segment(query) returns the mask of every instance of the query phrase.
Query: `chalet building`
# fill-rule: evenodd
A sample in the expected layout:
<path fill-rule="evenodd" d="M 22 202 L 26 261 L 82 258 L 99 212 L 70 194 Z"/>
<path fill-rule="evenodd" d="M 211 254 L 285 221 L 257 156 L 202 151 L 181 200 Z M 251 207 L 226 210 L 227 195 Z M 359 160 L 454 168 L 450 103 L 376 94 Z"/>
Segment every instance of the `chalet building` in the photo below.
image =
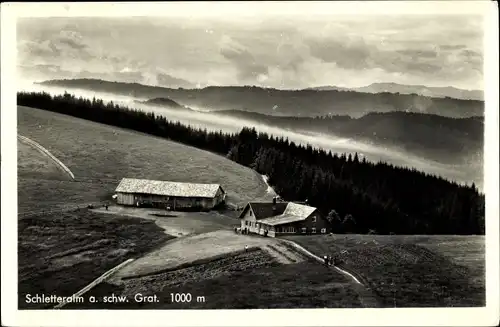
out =
<path fill-rule="evenodd" d="M 190 209 L 209 210 L 221 204 L 225 201 L 226 194 L 222 187 L 218 184 L 204 184 L 184 183 L 139 179 L 123 178 L 116 189 L 117 203 L 122 205 L 154 207 L 165 208 L 173 210 L 183 210 Z"/>
<path fill-rule="evenodd" d="M 273 202 L 249 202 L 244 208 L 240 215 L 241 225 L 241 231 L 274 237 L 282 235 L 301 234 L 325 234 L 331 232 L 331 228 L 329 223 L 316 208 L 305 205 L 292 202 L 278 202 L 274 199 Z"/>

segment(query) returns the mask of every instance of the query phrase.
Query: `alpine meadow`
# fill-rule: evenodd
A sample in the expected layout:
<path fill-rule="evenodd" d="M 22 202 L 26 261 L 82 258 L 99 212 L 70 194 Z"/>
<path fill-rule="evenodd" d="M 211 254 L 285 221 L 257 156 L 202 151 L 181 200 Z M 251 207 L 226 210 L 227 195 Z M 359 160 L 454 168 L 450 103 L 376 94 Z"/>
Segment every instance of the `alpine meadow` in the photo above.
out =
<path fill-rule="evenodd" d="M 485 133 L 496 116 L 490 116 L 483 67 L 485 57 L 485 18 L 474 10 L 452 14 L 422 2 L 410 12 L 393 14 L 388 11 L 412 4 L 379 3 L 384 9 L 361 15 L 355 2 L 266 2 L 164 3 L 136 5 L 137 12 L 122 16 L 134 4 L 88 4 L 94 8 L 117 8 L 116 14 L 59 14 L 48 17 L 16 17 L 16 71 L 17 195 L 17 281 L 16 306 L 23 312 L 79 313 L 92 308 L 98 316 L 129 309 L 141 322 L 191 323 L 195 312 L 205 318 L 215 310 L 233 324 L 271 324 L 268 315 L 277 314 L 276 324 L 326 325 L 349 321 L 363 326 L 362 318 L 382 324 L 440 317 L 437 323 L 458 319 L 454 309 L 486 310 L 494 301 L 487 290 L 491 241 L 490 194 L 488 139 Z M 146 16 L 145 8 L 159 8 Z M 172 314 L 161 320 L 156 313 Z"/>

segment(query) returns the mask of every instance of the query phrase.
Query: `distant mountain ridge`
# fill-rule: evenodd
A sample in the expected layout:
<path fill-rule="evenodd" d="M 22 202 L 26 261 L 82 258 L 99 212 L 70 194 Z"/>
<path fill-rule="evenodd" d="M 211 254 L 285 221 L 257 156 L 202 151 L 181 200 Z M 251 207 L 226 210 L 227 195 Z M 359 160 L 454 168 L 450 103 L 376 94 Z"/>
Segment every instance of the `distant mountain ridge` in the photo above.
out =
<path fill-rule="evenodd" d="M 416 94 L 424 96 L 444 98 L 446 97 L 464 100 L 484 100 L 484 92 L 479 90 L 466 90 L 453 87 L 431 87 L 423 85 L 406 85 L 395 83 L 373 83 L 369 85 L 361 87 L 349 88 L 333 86 L 324 86 L 309 88 L 311 89 L 323 91 L 333 90 L 344 91 L 351 91 L 369 93 L 382 93 L 386 92 L 390 93 L 409 94 Z"/>
<path fill-rule="evenodd" d="M 429 114 L 398 112 L 377 113 L 373 112 L 358 118 L 352 118 L 348 116 L 323 116 L 313 117 L 275 116 L 253 112 L 237 110 L 223 110 L 200 114 L 213 115 L 220 115 L 244 120 L 256 125 L 262 124 L 295 131 L 309 133 L 317 133 L 344 138 L 401 149 L 441 163 L 461 163 L 472 158 L 478 163 L 482 163 L 482 153 L 484 133 L 484 117 L 478 116 L 466 118 L 452 118 Z M 156 98 L 148 101 L 138 101 L 144 104 L 151 104 L 168 108 L 196 111 L 188 107 L 180 105 L 170 99 Z"/>
<path fill-rule="evenodd" d="M 232 86 L 213 86 L 197 89 L 176 89 L 132 83 L 113 82 L 95 79 L 68 79 L 64 80 L 52 80 L 38 83 L 42 85 L 94 91 L 139 98 L 167 98 L 187 106 L 207 109 L 212 111 L 227 110 L 238 110 L 254 112 L 277 116 L 290 116 L 309 117 L 321 115 L 348 115 L 354 117 L 360 117 L 371 112 L 389 112 L 398 111 L 435 114 L 448 117 L 461 118 L 473 116 L 482 116 L 484 112 L 484 102 L 477 100 L 463 100 L 448 98 L 435 98 L 413 94 L 372 93 L 340 90 L 319 91 L 315 90 L 283 90 L 262 88 L 253 86 L 242 87 Z"/>
<path fill-rule="evenodd" d="M 165 87 L 174 88 L 193 88 L 196 86 L 188 81 L 162 72 L 137 70 L 129 71 L 99 72 L 93 72 L 85 70 L 74 72 L 63 69 L 58 65 L 44 64 L 40 64 L 36 65 L 18 65 L 17 68 L 19 75 L 28 80 L 39 80 L 43 78 L 43 76 L 53 76 L 57 79 L 88 79 L 111 80 L 118 81 L 124 83 L 133 83 L 139 81 L 142 83 L 150 85 L 153 84 Z"/>
<path fill-rule="evenodd" d="M 307 131 L 351 139 L 359 141 L 402 149 L 434 161 L 445 163 L 458 163 L 473 159 L 481 164 L 484 142 L 484 117 L 452 118 L 429 114 L 398 112 L 377 113 L 373 112 L 358 118 L 352 118 L 348 116 L 298 117 L 279 117 L 256 113 L 234 110 L 217 112 L 220 114 L 296 131 Z"/>

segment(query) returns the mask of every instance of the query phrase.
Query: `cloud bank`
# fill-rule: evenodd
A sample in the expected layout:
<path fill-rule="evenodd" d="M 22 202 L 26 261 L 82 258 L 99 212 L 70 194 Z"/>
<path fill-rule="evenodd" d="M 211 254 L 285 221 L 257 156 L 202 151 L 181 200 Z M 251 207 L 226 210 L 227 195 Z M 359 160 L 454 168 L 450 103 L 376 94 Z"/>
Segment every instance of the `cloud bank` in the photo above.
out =
<path fill-rule="evenodd" d="M 173 18 L 169 19 L 155 18 L 33 18 L 18 21 L 18 69 L 23 76 L 39 79 L 50 78 L 91 77 L 169 86 L 186 87 L 212 85 L 252 85 L 281 88 L 301 88 L 323 85 L 358 87 L 377 82 L 392 82 L 404 84 L 420 84 L 430 86 L 453 86 L 466 89 L 482 89 L 483 71 L 482 19 L 475 16 L 408 16 L 334 16 L 318 18 L 282 17 L 224 21 L 214 19 L 196 20 Z"/>

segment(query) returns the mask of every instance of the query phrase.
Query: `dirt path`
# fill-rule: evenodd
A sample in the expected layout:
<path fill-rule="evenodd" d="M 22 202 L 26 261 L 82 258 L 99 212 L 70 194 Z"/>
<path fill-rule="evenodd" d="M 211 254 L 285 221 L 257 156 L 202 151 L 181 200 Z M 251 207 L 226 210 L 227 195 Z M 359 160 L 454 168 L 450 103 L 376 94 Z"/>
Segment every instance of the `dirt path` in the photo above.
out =
<path fill-rule="evenodd" d="M 155 265 L 160 260 L 159 265 L 166 268 L 179 264 L 211 257 L 244 249 L 245 245 L 252 247 L 259 247 L 273 257 L 278 263 L 287 264 L 302 262 L 305 258 L 301 253 L 283 245 L 279 239 L 256 236 L 236 234 L 233 229 L 239 221 L 232 218 L 224 217 L 219 214 L 199 213 L 169 212 L 173 217 L 157 217 L 151 213 L 160 213 L 165 214 L 165 210 L 122 207 L 118 206 L 111 206 L 106 210 L 102 208 L 92 210 L 96 212 L 135 217 L 152 220 L 168 234 L 177 238 L 149 255 L 148 260 Z M 182 253 L 190 252 L 181 259 L 177 253 L 171 253 L 177 249 Z M 140 259 L 136 264 L 142 266 Z"/>
<path fill-rule="evenodd" d="M 323 264 L 323 259 L 312 253 L 294 242 L 278 238 L 268 238 L 260 236 L 238 234 L 231 230 L 219 229 L 219 226 L 211 226 L 207 229 L 199 224 L 207 223 L 213 218 L 208 215 L 198 217 L 188 213 L 171 213 L 177 217 L 167 218 L 158 218 L 150 214 L 155 209 L 124 208 L 112 206 L 108 211 L 100 209 L 94 211 L 105 212 L 111 214 L 126 215 L 154 220 L 160 227 L 164 228 L 166 233 L 178 237 L 169 241 L 161 247 L 135 260 L 115 273 L 109 281 L 114 284 L 121 284 L 123 279 L 128 279 L 143 275 L 154 275 L 166 270 L 174 269 L 190 263 L 207 260 L 225 255 L 230 256 L 234 253 L 244 250 L 245 246 L 252 248 L 259 248 L 266 252 L 277 262 L 281 264 L 293 264 L 303 262 L 309 257 Z M 332 270 L 345 276 L 352 282 L 352 287 L 356 291 L 363 306 L 371 308 L 379 307 L 377 299 L 373 292 L 356 277 L 351 273 L 339 267 L 333 266 Z M 209 230 L 213 227 L 217 227 L 219 230 Z M 193 224 L 197 225 L 193 230 Z"/>
<path fill-rule="evenodd" d="M 58 159 L 55 156 L 42 146 L 36 142 L 24 136 L 20 135 L 18 135 L 18 139 L 25 144 L 26 144 L 41 152 L 42 154 L 46 155 L 51 159 L 65 172 L 73 179 L 75 178 L 74 175 L 68 167 L 66 166 Z"/>
<path fill-rule="evenodd" d="M 266 245 L 261 248 L 269 254 L 278 262 L 284 264 L 289 264 L 298 263 L 304 261 L 305 257 L 298 252 L 291 250 L 279 242 L 274 243 Z"/>
<path fill-rule="evenodd" d="M 332 268 L 347 277 L 353 282 L 353 286 L 354 290 L 358 293 L 359 299 L 363 306 L 367 308 L 376 308 L 381 306 L 378 301 L 376 296 L 371 290 L 368 286 L 361 283 L 359 279 L 349 272 L 337 266 L 333 266 Z M 310 252 L 301 246 L 294 242 L 289 240 L 282 239 L 281 241 L 293 247 L 305 255 L 314 259 L 323 264 L 324 260 L 318 256 Z"/>
<path fill-rule="evenodd" d="M 324 260 L 318 256 L 310 252 L 301 246 L 294 242 L 287 240 L 282 239 L 282 241 L 289 244 L 301 252 L 310 257 L 316 260 L 321 263 L 324 263 Z M 351 279 L 354 283 L 362 285 L 362 283 L 353 275 L 345 270 L 342 269 L 336 266 L 333 266 L 333 269 L 337 270 L 337 271 Z"/>
<path fill-rule="evenodd" d="M 304 261 L 305 257 L 296 251 L 293 251 L 280 243 L 278 239 L 236 234 L 233 230 L 219 230 L 217 231 L 182 237 L 170 241 L 160 248 L 136 260 L 117 273 L 114 278 L 129 278 L 136 275 L 150 274 L 200 260 L 208 259 L 223 255 L 230 255 L 233 253 L 244 250 L 246 245 L 250 248 L 258 247 L 270 254 L 277 262 L 284 264 L 291 264 Z"/>
<path fill-rule="evenodd" d="M 133 261 L 135 259 L 129 259 L 114 267 L 109 270 L 95 280 L 79 291 L 71 296 L 71 298 L 78 298 L 80 297 L 89 291 L 96 286 L 112 276 L 115 273 L 126 265 Z M 54 309 L 59 309 L 71 302 L 61 302 L 54 307 Z"/>
<path fill-rule="evenodd" d="M 239 220 L 214 212 L 177 212 L 171 211 L 167 212 L 163 209 L 151 208 L 146 208 L 124 207 L 116 205 L 110 205 L 107 211 L 103 208 L 94 209 L 93 211 L 105 214 L 134 217 L 151 220 L 155 222 L 159 227 L 163 228 L 165 233 L 171 236 L 178 237 L 183 237 L 195 234 L 199 234 L 221 230 L 232 230 L 235 226 L 239 225 Z"/>

